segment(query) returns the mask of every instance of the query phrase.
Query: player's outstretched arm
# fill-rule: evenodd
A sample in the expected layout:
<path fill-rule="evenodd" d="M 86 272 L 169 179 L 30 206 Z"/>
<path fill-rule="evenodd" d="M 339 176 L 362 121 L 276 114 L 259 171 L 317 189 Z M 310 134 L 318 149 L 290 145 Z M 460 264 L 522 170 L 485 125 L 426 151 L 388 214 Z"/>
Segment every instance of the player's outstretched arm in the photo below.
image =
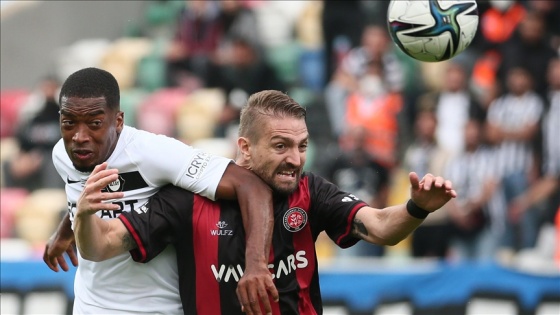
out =
<path fill-rule="evenodd" d="M 271 244 L 273 225 L 272 192 L 269 186 L 251 171 L 231 163 L 227 168 L 220 182 L 215 197 L 228 199 L 237 198 L 242 212 L 243 221 L 247 237 L 246 252 L 246 261 L 245 272 L 238 285 L 237 294 L 244 311 L 248 314 L 261 314 L 260 303 L 267 314 L 272 312 L 268 296 L 270 295 L 274 301 L 279 301 L 278 293 L 274 285 L 267 263 Z"/>
<path fill-rule="evenodd" d="M 415 172 L 409 174 L 411 186 L 411 198 L 407 203 L 380 209 L 365 207 L 359 210 L 354 218 L 353 227 L 353 234 L 369 242 L 381 245 L 394 245 L 403 240 L 422 223 L 424 218 L 431 212 L 436 211 L 457 195 L 452 187 L 452 183 L 448 180 L 428 174 L 420 180 Z"/>
<path fill-rule="evenodd" d="M 69 217 L 69 213 L 67 213 L 62 220 L 54 234 L 50 238 L 46 244 L 43 256 L 43 260 L 52 271 L 59 272 L 59 264 L 63 271 L 69 271 L 68 265 L 63 255 L 65 251 L 74 266 L 78 266 L 78 260 L 75 252 L 74 245 L 75 244 L 73 232 L 71 228 L 71 222 Z"/>
<path fill-rule="evenodd" d="M 95 213 L 101 210 L 119 210 L 120 206 L 107 201 L 122 198 L 125 193 L 119 192 L 110 193 L 106 192 L 102 192 L 102 189 L 112 182 L 118 179 L 118 171 L 114 169 L 107 170 L 107 163 L 106 162 L 96 166 L 88 179 L 82 192 L 78 200 L 76 215 L 74 223 L 74 230 L 77 246 L 81 256 L 85 259 L 93 261 L 102 261 L 128 251 L 136 247 L 136 243 L 131 240 L 130 234 L 122 222 L 117 219 L 104 220 L 98 217 Z"/>

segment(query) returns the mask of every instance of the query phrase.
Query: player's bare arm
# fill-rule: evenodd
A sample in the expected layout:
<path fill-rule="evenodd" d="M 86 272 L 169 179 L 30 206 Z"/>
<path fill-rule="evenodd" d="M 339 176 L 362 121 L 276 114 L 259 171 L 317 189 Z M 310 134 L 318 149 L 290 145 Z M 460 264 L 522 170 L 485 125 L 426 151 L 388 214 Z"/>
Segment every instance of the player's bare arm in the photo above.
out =
<path fill-rule="evenodd" d="M 118 178 L 118 171 L 114 169 L 107 170 L 107 164 L 106 162 L 96 166 L 88 179 L 82 192 L 78 200 L 77 209 L 74 225 L 74 230 L 77 246 L 81 256 L 85 259 L 95 261 L 102 261 L 137 247 L 135 243 L 131 238 L 128 231 L 120 220 L 115 219 L 109 220 L 104 220 L 98 217 L 95 213 L 101 210 L 118 210 L 120 206 L 106 201 L 122 198 L 124 194 L 121 192 L 116 192 L 110 193 L 101 191 L 104 187 Z"/>
<path fill-rule="evenodd" d="M 394 245 L 403 240 L 423 222 L 423 219 L 418 216 L 418 212 L 426 214 L 437 210 L 447 203 L 450 199 L 456 197 L 456 193 L 453 189 L 450 181 L 428 174 L 420 181 L 416 173 L 410 173 L 409 177 L 411 185 L 411 198 L 412 204 L 407 203 L 380 209 L 368 207 L 364 207 L 359 210 L 354 218 L 352 231 L 353 235 L 371 243 L 382 245 Z"/>
<path fill-rule="evenodd" d="M 59 264 L 63 271 L 68 271 L 69 269 L 67 262 L 63 255 L 66 252 L 70 260 L 74 266 L 78 266 L 78 260 L 74 248 L 75 241 L 73 232 L 71 228 L 71 222 L 68 212 L 63 218 L 54 234 L 50 238 L 46 244 L 43 256 L 43 260 L 52 271 L 59 272 Z"/>
<path fill-rule="evenodd" d="M 363 239 L 367 239 L 365 238 L 369 235 L 367 229 L 365 225 L 360 219 L 356 218 L 353 221 L 352 230 L 352 234 L 357 237 Z"/>
<path fill-rule="evenodd" d="M 269 293 L 273 300 L 278 301 L 279 296 L 270 274 L 267 261 L 271 243 L 273 226 L 272 190 L 267 184 L 251 171 L 232 163 L 228 167 L 219 184 L 216 194 L 217 198 L 233 199 L 237 198 L 242 212 L 243 222 L 247 235 L 245 272 L 238 284 L 237 293 L 241 304 L 247 314 L 261 314 L 260 310 L 259 301 L 261 302 L 266 313 L 271 313 L 271 308 L 268 297 Z"/>

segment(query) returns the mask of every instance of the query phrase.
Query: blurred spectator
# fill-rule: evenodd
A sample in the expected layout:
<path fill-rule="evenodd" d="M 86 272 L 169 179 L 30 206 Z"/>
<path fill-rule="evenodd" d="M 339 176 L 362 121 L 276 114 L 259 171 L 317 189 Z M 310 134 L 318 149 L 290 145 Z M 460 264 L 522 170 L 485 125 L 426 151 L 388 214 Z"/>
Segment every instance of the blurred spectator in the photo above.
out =
<path fill-rule="evenodd" d="M 462 260 L 466 259 L 475 260 L 487 260 L 492 259 L 499 244 L 499 235 L 492 234 L 495 229 L 491 229 L 491 218 L 488 207 L 488 203 L 495 193 L 499 184 L 499 180 L 495 173 L 493 150 L 483 144 L 483 126 L 481 121 L 474 119 L 469 119 L 464 126 L 464 136 L 465 150 L 450 161 L 446 169 L 445 176 L 452 181 L 455 189 L 461 192 L 456 199 L 452 200 L 446 207 L 450 218 L 451 234 L 451 257 Z"/>
<path fill-rule="evenodd" d="M 538 131 L 539 121 L 544 110 L 543 101 L 532 89 L 530 72 L 522 68 L 512 68 L 507 74 L 507 93 L 493 102 L 490 106 L 487 117 L 487 136 L 489 141 L 496 146 L 497 152 L 496 158 L 502 179 L 502 186 L 508 203 L 528 188 L 530 179 L 534 174 L 534 153 L 533 142 Z M 522 220 L 518 222 L 507 221 L 504 243 L 505 247 L 515 250 L 519 247 L 524 248 L 534 246 L 538 230 L 537 218 L 533 213 L 529 212 L 524 215 Z M 519 244 L 516 239 L 516 235 L 520 237 Z M 518 235 L 514 232 L 519 228 Z"/>
<path fill-rule="evenodd" d="M 543 145 L 543 160 L 541 177 L 531 185 L 529 189 L 514 199 L 509 208 L 509 217 L 511 221 L 517 222 L 525 217 L 525 213 L 530 212 L 535 213 L 542 221 L 535 247 L 531 248 L 525 248 L 517 253 L 510 262 L 517 267 L 541 271 L 551 267 L 556 271 L 560 265 L 560 143 L 558 139 L 560 119 L 560 60 L 557 58 L 550 63 L 548 75 L 550 90 L 549 96 L 550 106 L 543 120 L 542 129 L 544 138 Z"/>
<path fill-rule="evenodd" d="M 341 147 L 341 153 L 328 163 L 326 173 L 326 177 L 340 188 L 345 191 L 353 192 L 357 197 L 365 201 L 371 206 L 377 208 L 386 208 L 389 189 L 390 174 L 388 169 L 375 161 L 365 149 L 366 133 L 368 132 L 362 127 L 357 127 L 349 130 Z M 350 248 L 338 251 L 341 256 L 382 256 L 384 253 L 384 247 L 362 242 L 361 242 Z"/>
<path fill-rule="evenodd" d="M 465 69 L 461 64 L 451 61 L 446 65 L 445 75 L 442 79 L 443 84 L 441 92 L 430 92 L 420 96 L 417 102 L 421 108 L 432 110 L 436 113 L 438 122 L 436 130 L 437 143 L 445 149 L 453 153 L 460 153 L 464 148 L 464 135 L 465 125 L 469 117 L 475 117 L 479 119 L 484 119 L 486 114 L 484 109 L 478 104 L 474 97 L 467 88 L 467 82 L 468 76 Z"/>
<path fill-rule="evenodd" d="M 359 89 L 358 79 L 363 77 L 368 68 L 368 64 L 373 60 L 377 62 L 381 62 L 383 69 L 383 81 L 385 81 L 385 90 L 392 92 L 401 92 L 404 81 L 404 73 L 401 65 L 395 53 L 394 53 L 386 27 L 378 25 L 369 25 L 364 30 L 362 37 L 361 46 L 352 49 L 342 61 L 325 90 L 325 102 L 333 130 L 333 134 L 337 137 L 342 133 L 345 127 L 344 120 L 342 119 L 345 115 L 346 109 L 344 105 L 349 94 Z"/>
<path fill-rule="evenodd" d="M 548 64 L 557 54 L 551 46 L 547 35 L 545 21 L 542 16 L 535 12 L 528 12 L 519 25 L 516 34 L 507 42 L 500 46 L 501 63 L 498 72 L 498 77 L 503 86 L 507 85 L 506 81 L 509 71 L 516 67 L 522 67 L 528 70 L 533 80 L 533 90 L 542 98 L 546 98 L 547 88 L 546 76 Z"/>
<path fill-rule="evenodd" d="M 64 183 L 55 176 L 57 173 L 52 163 L 51 150 L 60 138 L 59 119 L 59 109 L 57 98 L 59 83 L 57 79 L 52 77 L 47 77 L 41 81 L 37 90 L 31 95 L 21 111 L 16 136 L 20 149 L 18 154 L 3 165 L 4 180 L 7 187 L 15 187 L 24 188 L 31 191 L 41 188 L 64 188 Z"/>
<path fill-rule="evenodd" d="M 249 95 L 259 91 L 271 89 L 285 91 L 286 87 L 276 74 L 274 70 L 252 42 L 242 37 L 232 37 L 230 48 L 222 56 L 220 63 L 211 63 L 206 87 L 213 88 L 221 88 L 226 94 L 226 105 L 219 123 L 219 127 L 216 132 L 216 136 L 221 137 L 226 136 L 228 127 L 232 124 L 236 124 L 238 121 L 240 110 L 247 100 Z"/>
<path fill-rule="evenodd" d="M 326 174 L 327 178 L 339 186 L 342 190 L 355 192 L 359 197 L 373 207 L 378 208 L 382 208 L 386 207 L 388 195 L 389 179 L 390 174 L 388 169 L 380 164 L 375 162 L 365 149 L 366 133 L 368 132 L 362 127 L 357 127 L 349 130 L 346 137 L 344 138 L 345 142 L 340 146 L 341 150 L 340 155 L 333 159 L 327 169 Z"/>
<path fill-rule="evenodd" d="M 548 77 L 550 85 L 550 91 L 549 95 L 550 107 L 545 116 L 543 123 L 543 134 L 544 136 L 542 177 L 535 183 L 531 186 L 529 190 L 518 196 L 510 206 L 509 213 L 510 219 L 517 223 L 521 219 L 526 211 L 536 211 L 533 206 L 543 202 L 546 211 L 545 216 L 546 222 L 553 222 L 555 214 L 560 205 L 560 142 L 558 138 L 560 122 L 560 59 L 556 58 L 551 63 L 549 68 Z"/>
<path fill-rule="evenodd" d="M 186 1 L 186 6 L 181 12 L 177 26 L 176 35 L 169 48 L 165 57 L 167 64 L 167 81 L 169 86 L 179 86 L 196 84 L 200 85 L 206 78 L 208 62 L 215 53 L 217 49 L 223 34 L 219 16 L 220 13 L 218 3 L 211 1 L 201 0 L 199 1 Z"/>
<path fill-rule="evenodd" d="M 495 49 L 509 40 L 513 35 L 518 25 L 523 19 L 526 13 L 526 9 L 522 4 L 515 0 L 491 0 L 487 2 L 478 1 L 478 5 L 479 9 L 480 21 L 478 29 L 478 33 L 473 42 L 471 47 L 483 52 Z"/>
<path fill-rule="evenodd" d="M 258 47 L 260 44 L 260 36 L 258 27 L 256 17 L 252 10 L 244 6 L 241 0 L 219 0 L 220 8 L 219 18 L 223 32 L 223 37 L 220 45 L 226 44 L 235 37 L 242 37 L 250 41 L 254 46 Z"/>
<path fill-rule="evenodd" d="M 416 117 L 415 126 L 415 139 L 405 152 L 403 160 L 402 167 L 406 172 L 416 172 L 419 176 L 423 176 L 429 173 L 436 175 L 442 175 L 446 164 L 450 157 L 450 153 L 438 144 L 435 135 L 438 122 L 436 115 L 432 110 L 426 109 L 420 109 Z M 448 215 L 444 208 L 431 214 L 424 220 L 423 224 L 414 231 L 412 237 L 412 253 L 413 257 L 436 257 L 442 259 L 446 257 L 449 244 L 449 240 Z"/>
<path fill-rule="evenodd" d="M 547 33 L 550 35 L 550 43 L 552 48 L 556 50 L 560 49 L 560 3 L 553 1 L 528 1 L 527 4 L 531 10 L 536 12 L 543 17 Z"/>
<path fill-rule="evenodd" d="M 391 91 L 385 79 L 383 65 L 380 59 L 372 60 L 366 67 L 365 72 L 357 81 L 358 89 L 350 94 L 346 102 L 346 128 L 350 129 L 358 127 L 364 128 L 365 132 L 364 141 L 364 148 L 372 158 L 373 160 L 391 170 L 397 163 L 397 149 L 399 129 L 398 119 L 398 115 L 402 108 L 402 99 L 400 93 Z M 344 140 L 344 134 L 341 138 Z"/>
<path fill-rule="evenodd" d="M 351 49 L 358 46 L 365 26 L 366 17 L 360 0 L 350 0 L 342 1 L 324 0 L 323 5 L 322 22 L 323 38 L 325 50 L 325 70 L 326 80 L 329 81 L 335 70 L 339 66 L 342 59 Z"/>

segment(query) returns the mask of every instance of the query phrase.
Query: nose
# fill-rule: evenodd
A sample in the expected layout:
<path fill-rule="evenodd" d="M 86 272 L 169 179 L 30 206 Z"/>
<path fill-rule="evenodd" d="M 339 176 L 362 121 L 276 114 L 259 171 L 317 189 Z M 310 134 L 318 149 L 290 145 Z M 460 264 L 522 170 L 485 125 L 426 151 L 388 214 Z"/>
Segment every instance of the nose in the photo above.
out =
<path fill-rule="evenodd" d="M 72 138 L 73 141 L 77 143 L 81 143 L 89 141 L 90 137 L 86 126 L 78 126 Z"/>
<path fill-rule="evenodd" d="M 297 148 L 295 148 L 288 151 L 285 161 L 288 164 L 295 167 L 300 167 L 302 163 L 303 158 L 302 157 L 303 153 Z"/>

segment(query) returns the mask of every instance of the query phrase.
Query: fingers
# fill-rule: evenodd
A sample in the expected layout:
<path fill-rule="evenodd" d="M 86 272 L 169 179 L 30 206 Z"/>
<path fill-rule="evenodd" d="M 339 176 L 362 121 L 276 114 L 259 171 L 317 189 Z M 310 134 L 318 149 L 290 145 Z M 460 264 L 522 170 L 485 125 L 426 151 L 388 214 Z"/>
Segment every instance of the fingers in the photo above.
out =
<path fill-rule="evenodd" d="M 118 170 L 114 169 L 104 170 L 99 172 L 94 175 L 91 175 L 86 182 L 86 186 L 85 189 L 91 190 L 100 190 L 112 182 L 118 179 Z"/>
<path fill-rule="evenodd" d="M 78 265 L 78 259 L 75 250 L 73 246 L 70 246 L 66 251 L 69 258 L 73 266 L 77 267 Z"/>
<path fill-rule="evenodd" d="M 117 169 L 107 169 L 107 164 L 105 161 L 104 163 L 97 165 L 86 182 L 85 186 L 78 201 L 78 213 L 87 213 L 91 214 L 99 210 L 120 210 L 120 205 L 109 203 L 106 201 L 123 198 L 125 193 L 121 192 L 103 192 L 103 189 L 113 182 L 117 180 L 119 175 Z"/>
<path fill-rule="evenodd" d="M 452 183 L 450 180 L 446 180 L 442 177 L 441 176 L 437 176 L 437 177 L 429 173 L 422 178 L 422 179 L 419 184 L 424 190 L 429 191 L 432 187 L 439 188 L 443 188 L 447 191 L 451 191 L 453 190 Z"/>
<path fill-rule="evenodd" d="M 90 177 L 94 175 L 103 170 L 107 169 L 108 163 L 109 162 L 104 162 L 95 166 L 93 171 L 91 172 Z"/>
<path fill-rule="evenodd" d="M 266 314 L 272 314 L 272 308 L 270 302 L 269 295 L 275 303 L 279 301 L 279 294 L 273 282 L 271 277 L 267 277 L 263 286 L 259 286 L 258 291 L 259 296 L 263 307 Z"/>
<path fill-rule="evenodd" d="M 272 314 L 272 310 L 268 296 L 267 291 L 264 287 L 259 287 L 258 290 L 259 290 L 258 294 L 260 299 L 261 304 L 265 312 L 265 314 Z"/>
<path fill-rule="evenodd" d="M 434 183 L 435 181 L 435 177 L 431 174 L 429 173 L 425 175 L 420 182 L 420 183 L 422 187 L 425 191 L 429 191 Z"/>
<path fill-rule="evenodd" d="M 272 298 L 274 302 L 279 302 L 279 294 L 276 287 L 272 281 L 272 279 L 270 279 L 270 281 L 267 285 L 267 291 Z"/>
<path fill-rule="evenodd" d="M 452 198 L 456 198 L 457 196 L 457 194 L 455 190 L 449 190 L 445 192 Z"/>
<path fill-rule="evenodd" d="M 73 246 L 71 244 L 66 250 L 66 252 L 73 266 L 77 267 L 78 265 L 78 260 Z M 69 267 L 63 255 L 60 255 L 55 258 L 58 262 L 63 271 L 69 271 Z"/>
<path fill-rule="evenodd" d="M 61 256 L 57 256 L 56 259 L 58 262 L 63 271 L 67 272 L 69 269 L 68 265 L 63 255 L 59 255 Z"/>
<path fill-rule="evenodd" d="M 274 284 L 271 277 L 268 276 L 264 278 L 257 279 L 242 281 L 238 286 L 236 292 L 239 300 L 242 306 L 242 312 L 252 315 L 260 314 L 264 311 L 265 314 L 272 314 L 272 306 L 269 297 L 275 302 L 279 302 L 279 295 L 275 285 Z"/>
<path fill-rule="evenodd" d="M 48 252 L 49 250 L 49 246 L 48 243 L 45 247 L 45 250 L 43 256 L 43 260 L 48 267 L 55 272 L 57 272 L 59 271 L 57 261 L 55 257 L 49 256 Z"/>
<path fill-rule="evenodd" d="M 249 290 L 239 289 L 239 286 L 238 289 L 238 298 L 239 298 L 242 305 L 242 311 L 249 315 L 260 315 L 261 313 L 260 306 L 258 302 L 259 300 L 257 296 Z M 269 309 L 266 313 L 270 313 Z M 268 305 L 268 306 L 270 310 L 270 305 Z"/>
<path fill-rule="evenodd" d="M 418 190 L 419 188 L 419 179 L 418 175 L 414 172 L 410 172 L 409 174 L 409 178 L 411 185 L 414 190 Z"/>

